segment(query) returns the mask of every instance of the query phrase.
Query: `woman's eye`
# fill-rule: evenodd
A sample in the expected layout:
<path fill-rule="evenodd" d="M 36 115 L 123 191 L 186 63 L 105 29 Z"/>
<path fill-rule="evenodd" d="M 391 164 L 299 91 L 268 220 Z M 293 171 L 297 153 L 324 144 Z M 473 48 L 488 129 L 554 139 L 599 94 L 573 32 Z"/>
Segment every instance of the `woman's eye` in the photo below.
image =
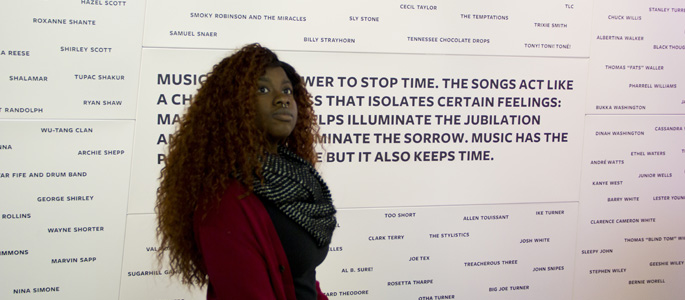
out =
<path fill-rule="evenodd" d="M 269 89 L 265 87 L 261 86 L 262 87 L 258 87 L 257 92 L 261 94 L 265 94 L 269 92 Z"/>
<path fill-rule="evenodd" d="M 292 95 L 293 93 L 293 92 L 292 88 L 285 88 L 283 91 L 284 94 L 288 95 Z"/>

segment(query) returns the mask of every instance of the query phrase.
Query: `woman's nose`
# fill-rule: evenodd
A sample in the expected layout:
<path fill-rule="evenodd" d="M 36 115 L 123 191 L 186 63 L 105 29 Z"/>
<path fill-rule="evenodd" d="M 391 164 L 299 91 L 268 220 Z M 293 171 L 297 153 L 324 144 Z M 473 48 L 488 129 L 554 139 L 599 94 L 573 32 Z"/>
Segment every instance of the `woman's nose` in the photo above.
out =
<path fill-rule="evenodd" d="M 290 104 L 290 97 L 283 93 L 278 93 L 275 98 L 275 102 L 274 104 L 278 106 L 288 107 Z"/>

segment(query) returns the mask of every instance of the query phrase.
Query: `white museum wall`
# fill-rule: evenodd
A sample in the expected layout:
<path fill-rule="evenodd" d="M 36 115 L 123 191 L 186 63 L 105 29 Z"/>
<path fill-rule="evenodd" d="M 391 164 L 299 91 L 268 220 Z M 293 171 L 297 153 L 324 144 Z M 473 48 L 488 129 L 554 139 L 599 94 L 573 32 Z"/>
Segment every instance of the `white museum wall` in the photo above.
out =
<path fill-rule="evenodd" d="M 168 267 L 156 263 L 154 198 L 167 140 L 202 79 L 215 63 L 246 43 L 261 42 L 299 70 L 314 98 L 322 133 L 333 142 L 322 145 L 319 169 L 332 190 L 340 221 L 326 261 L 317 269 L 322 288 L 331 299 L 670 299 L 683 293 L 685 227 L 681 215 L 685 198 L 685 95 L 683 91 L 685 7 L 676 1 L 570 1 L 483 1 L 476 3 L 393 1 L 271 1 L 256 3 L 232 1 L 39 1 L 7 2 L 0 14 L 0 187 L 0 299 L 204 299 L 204 290 L 188 289 L 169 277 Z"/>

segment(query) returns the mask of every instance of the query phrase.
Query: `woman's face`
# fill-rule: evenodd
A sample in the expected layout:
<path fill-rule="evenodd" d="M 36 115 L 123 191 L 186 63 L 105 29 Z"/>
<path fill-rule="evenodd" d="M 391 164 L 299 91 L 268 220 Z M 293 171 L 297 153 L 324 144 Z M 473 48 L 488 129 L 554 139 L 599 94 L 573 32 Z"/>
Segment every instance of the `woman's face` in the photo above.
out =
<path fill-rule="evenodd" d="M 294 99 L 293 91 L 293 87 L 284 70 L 280 67 L 272 67 L 266 69 L 265 73 L 258 79 L 257 89 L 256 118 L 257 126 L 264 131 L 267 135 L 269 151 L 275 153 L 279 143 L 288 137 L 295 127 L 297 119 L 297 105 Z"/>

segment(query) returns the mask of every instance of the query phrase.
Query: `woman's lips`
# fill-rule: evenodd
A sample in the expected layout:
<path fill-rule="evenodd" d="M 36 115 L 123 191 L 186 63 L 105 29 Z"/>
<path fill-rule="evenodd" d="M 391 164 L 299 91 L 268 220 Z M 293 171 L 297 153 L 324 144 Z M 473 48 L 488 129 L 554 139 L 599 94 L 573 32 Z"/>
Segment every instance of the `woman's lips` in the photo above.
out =
<path fill-rule="evenodd" d="M 294 113 L 289 110 L 285 108 L 281 108 L 272 113 L 272 117 L 277 120 L 282 121 L 288 122 L 293 120 L 294 118 Z"/>

